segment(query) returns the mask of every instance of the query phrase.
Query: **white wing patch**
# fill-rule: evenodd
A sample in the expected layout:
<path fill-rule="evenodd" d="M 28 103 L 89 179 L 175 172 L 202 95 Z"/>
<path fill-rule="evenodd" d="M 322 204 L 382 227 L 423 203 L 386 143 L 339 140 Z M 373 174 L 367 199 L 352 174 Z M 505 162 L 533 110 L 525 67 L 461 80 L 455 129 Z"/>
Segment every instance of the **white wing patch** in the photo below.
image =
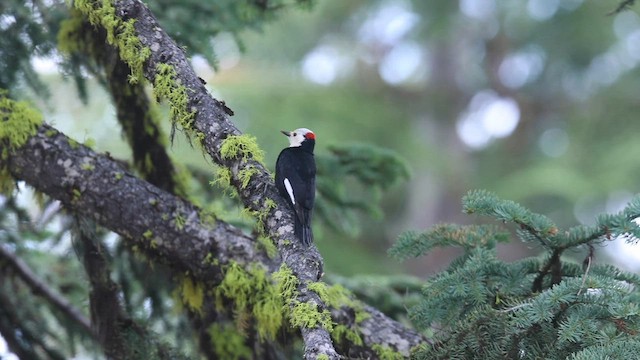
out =
<path fill-rule="evenodd" d="M 284 185 L 291 200 L 293 205 L 297 204 L 296 203 L 293 190 L 290 182 L 287 177 L 284 180 Z"/>

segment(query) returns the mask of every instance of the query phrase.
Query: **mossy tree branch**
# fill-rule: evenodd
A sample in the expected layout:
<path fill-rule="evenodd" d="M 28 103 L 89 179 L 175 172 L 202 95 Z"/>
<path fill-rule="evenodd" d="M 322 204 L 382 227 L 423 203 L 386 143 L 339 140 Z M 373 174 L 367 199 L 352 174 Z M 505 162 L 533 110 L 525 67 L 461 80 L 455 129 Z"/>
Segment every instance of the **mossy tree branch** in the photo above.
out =
<path fill-rule="evenodd" d="M 272 259 L 256 245 L 255 241 L 230 225 L 220 221 L 212 223 L 200 218 L 200 209 L 184 200 L 135 177 L 123 169 L 119 163 L 109 157 L 97 154 L 87 147 L 79 145 L 46 124 L 40 126 L 37 131 L 24 145 L 11 151 L 5 159 L 0 160 L 0 168 L 6 168 L 14 178 L 23 180 L 38 190 L 62 202 L 65 207 L 94 220 L 99 224 L 124 236 L 129 245 L 155 261 L 169 265 L 176 273 L 187 273 L 196 281 L 212 286 L 222 282 L 224 264 L 261 264 L 271 275 L 279 269 L 281 261 L 279 257 Z M 392 349 L 408 356 L 410 349 L 426 341 L 422 335 L 396 322 L 374 309 L 354 300 L 350 306 L 337 302 L 331 309 L 333 323 L 351 328 L 356 324 L 361 340 L 358 344 L 348 338 L 339 345 L 342 353 L 360 357 L 378 357 L 375 346 Z M 307 296 L 318 296 L 317 292 L 306 289 Z M 182 218 L 182 226 L 178 226 L 177 218 Z"/>
<path fill-rule="evenodd" d="M 179 125 L 188 137 L 196 140 L 216 163 L 229 169 L 231 173 L 231 183 L 237 189 L 246 209 L 260 216 L 266 234 L 274 239 L 284 261 L 294 272 L 299 279 L 298 302 L 314 302 L 320 311 L 328 307 L 315 293 L 306 289 L 306 283 L 319 280 L 322 275 L 322 258 L 315 247 L 305 248 L 294 239 L 292 214 L 280 197 L 264 165 L 257 161 L 254 155 L 232 156 L 223 153 L 222 148 L 228 138 L 241 135 L 240 131 L 228 119 L 229 110 L 224 103 L 213 98 L 207 91 L 200 79 L 192 69 L 184 52 L 168 35 L 143 3 L 136 0 L 124 0 L 113 3 L 108 2 L 77 1 L 73 4 L 96 25 L 104 26 L 107 31 L 107 39 L 118 48 L 121 58 L 128 63 L 133 71 L 131 78 L 138 80 L 142 74 L 153 84 L 155 94 L 169 103 L 174 125 Z M 339 356 L 334 350 L 328 330 L 316 325 L 311 328 L 302 327 L 301 331 L 305 342 L 305 357 L 313 359 L 322 354 L 336 360 Z M 265 205 L 268 199 L 277 203 L 276 207 Z M 251 181 L 245 181 L 249 173 Z"/>

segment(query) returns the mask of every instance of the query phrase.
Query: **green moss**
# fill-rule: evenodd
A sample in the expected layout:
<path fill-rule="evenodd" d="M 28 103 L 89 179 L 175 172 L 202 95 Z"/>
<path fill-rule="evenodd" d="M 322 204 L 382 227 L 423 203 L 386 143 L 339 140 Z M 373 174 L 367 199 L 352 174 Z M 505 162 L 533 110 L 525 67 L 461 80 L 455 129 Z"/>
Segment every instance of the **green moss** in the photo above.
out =
<path fill-rule="evenodd" d="M 404 356 L 400 353 L 391 349 L 390 347 L 379 344 L 375 344 L 371 346 L 381 360 L 401 360 L 405 359 L 405 356 Z"/>
<path fill-rule="evenodd" d="M 337 343 L 342 343 L 346 339 L 352 344 L 358 346 L 364 345 L 362 339 L 357 331 L 351 329 L 345 325 L 341 324 L 334 326 L 331 335 Z"/>
<path fill-rule="evenodd" d="M 319 360 L 329 360 L 329 356 L 326 354 L 321 354 L 319 355 L 318 355 L 316 359 Z"/>
<path fill-rule="evenodd" d="M 188 103 L 187 88 L 179 83 L 176 70 L 172 65 L 161 63 L 157 65 L 153 91 L 157 99 L 165 99 L 169 104 L 171 117 L 174 125 L 179 125 L 188 132 L 187 136 L 191 134 L 196 130 L 193 127 L 195 112 L 188 110 Z"/>
<path fill-rule="evenodd" d="M 273 279 L 276 281 L 278 290 L 284 300 L 284 301 L 288 303 L 296 298 L 298 293 L 297 290 L 298 282 L 298 278 L 294 275 L 292 271 L 287 265 L 283 263 L 278 270 L 272 274 Z"/>
<path fill-rule="evenodd" d="M 94 148 L 96 144 L 96 140 L 92 138 L 86 138 L 84 142 L 84 146 L 85 146 L 91 149 L 95 149 Z"/>
<path fill-rule="evenodd" d="M 226 194 L 233 198 L 238 196 L 237 190 L 231 185 L 232 174 L 229 168 L 223 167 L 216 167 L 215 177 L 213 181 L 209 182 L 211 186 L 216 186 L 223 190 Z"/>
<path fill-rule="evenodd" d="M 75 202 L 79 201 L 82 195 L 81 189 L 75 188 L 73 189 L 72 190 L 72 197 L 71 201 L 74 202 Z"/>
<path fill-rule="evenodd" d="M 21 147 L 27 142 L 29 138 L 35 134 L 42 123 L 42 115 L 31 107 L 28 103 L 14 101 L 6 97 L 6 92 L 0 89 L 0 125 L 0 159 L 7 159 L 9 152 Z M 15 183 L 7 168 L 3 167 L 0 170 L 0 193 L 9 194 L 13 191 Z"/>
<path fill-rule="evenodd" d="M 252 315 L 256 322 L 256 329 L 261 340 L 274 339 L 283 322 L 283 303 L 278 287 L 274 285 L 263 267 L 258 265 L 249 267 L 248 271 L 233 261 L 226 269 L 224 278 L 215 291 L 216 298 L 225 297 L 234 301 L 234 313 L 239 321 L 243 320 L 247 315 Z"/>
<path fill-rule="evenodd" d="M 191 278 L 184 277 L 180 283 L 179 289 L 182 302 L 185 305 L 191 310 L 198 313 L 202 314 L 202 308 L 204 297 L 204 288 L 202 284 L 194 282 Z"/>
<path fill-rule="evenodd" d="M 231 262 L 229 266 L 226 268 L 225 275 L 222 281 L 215 290 L 219 295 L 223 295 L 233 300 L 236 313 L 246 310 L 253 292 L 253 280 L 250 276 L 241 266 L 234 262 Z"/>
<path fill-rule="evenodd" d="M 276 202 L 269 198 L 266 198 L 263 203 L 259 210 L 254 210 L 248 207 L 242 208 L 241 215 L 251 218 L 255 219 L 256 221 L 255 227 L 259 234 L 264 235 L 265 227 L 265 223 L 271 211 L 277 207 Z M 253 203 L 257 206 L 257 201 Z"/>
<path fill-rule="evenodd" d="M 220 150 L 222 159 L 240 159 L 244 162 L 251 158 L 263 164 L 264 154 L 258 145 L 255 137 L 247 134 L 241 135 L 229 135 L 223 142 Z"/>
<path fill-rule="evenodd" d="M 276 257 L 278 251 L 272 239 L 268 237 L 261 235 L 260 235 L 257 240 L 258 244 L 264 249 L 267 255 L 270 259 L 272 259 Z"/>
<path fill-rule="evenodd" d="M 333 325 L 329 311 L 327 309 L 320 311 L 318 306 L 315 302 L 309 301 L 307 302 L 297 302 L 293 307 L 291 314 L 290 321 L 291 325 L 296 327 L 313 328 L 319 326 L 331 332 Z"/>
<path fill-rule="evenodd" d="M 73 9 L 69 13 L 70 17 L 60 22 L 60 28 L 57 35 L 57 40 L 58 48 L 61 52 L 69 54 L 79 52 L 83 46 L 83 42 L 81 38 L 81 31 L 84 20 L 81 13 L 77 10 Z"/>
<path fill-rule="evenodd" d="M 75 150 L 81 145 L 78 142 L 73 139 L 69 138 L 68 141 L 69 146 L 73 149 Z"/>
<path fill-rule="evenodd" d="M 119 52 L 120 58 L 128 64 L 132 72 L 129 77 L 130 83 L 136 83 L 143 79 L 143 65 L 147 60 L 151 53 L 150 49 L 142 44 L 140 40 L 136 35 L 134 25 L 135 19 L 124 21 L 115 15 L 115 8 L 110 0 L 75 0 L 73 3 L 74 7 L 87 17 L 92 25 L 99 25 L 105 29 L 107 33 L 107 42 L 117 48 Z"/>
<path fill-rule="evenodd" d="M 153 232 L 150 230 L 146 230 L 143 234 L 143 236 L 145 239 L 149 239 L 153 237 Z"/>
<path fill-rule="evenodd" d="M 50 137 L 52 137 L 56 135 L 57 133 L 58 135 L 58 131 L 54 129 L 49 129 L 45 132 L 45 136 Z"/>
<path fill-rule="evenodd" d="M 114 175 L 114 178 L 119 181 L 120 180 L 123 178 L 124 174 L 125 173 L 120 172 L 116 172 Z"/>
<path fill-rule="evenodd" d="M 176 227 L 178 230 L 182 230 L 183 229 L 185 224 L 186 224 L 186 219 L 180 213 L 176 213 L 174 219 Z"/>
<path fill-rule="evenodd" d="M 238 331 L 232 324 L 226 324 L 214 323 L 207 329 L 215 352 L 219 359 L 227 359 L 231 360 L 246 359 L 252 359 L 253 357 L 251 349 L 245 344 L 245 340 L 246 336 Z"/>
<path fill-rule="evenodd" d="M 81 169 L 87 171 L 91 171 L 95 169 L 95 166 L 93 164 L 89 163 L 84 163 L 82 164 L 81 165 Z"/>
<path fill-rule="evenodd" d="M 240 181 L 240 185 L 241 189 L 245 189 L 249 184 L 253 176 L 260 173 L 259 169 L 256 168 L 252 166 L 247 166 L 247 167 L 243 169 L 238 172 L 238 178 Z"/>

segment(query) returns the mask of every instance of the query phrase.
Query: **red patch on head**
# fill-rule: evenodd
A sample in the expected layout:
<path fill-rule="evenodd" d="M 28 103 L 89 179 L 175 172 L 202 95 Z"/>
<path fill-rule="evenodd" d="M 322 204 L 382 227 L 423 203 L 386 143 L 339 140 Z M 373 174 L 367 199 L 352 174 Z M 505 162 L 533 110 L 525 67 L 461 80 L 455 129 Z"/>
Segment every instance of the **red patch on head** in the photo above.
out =
<path fill-rule="evenodd" d="M 311 140 L 315 140 L 315 134 L 313 132 L 309 132 L 304 135 L 305 138 Z"/>

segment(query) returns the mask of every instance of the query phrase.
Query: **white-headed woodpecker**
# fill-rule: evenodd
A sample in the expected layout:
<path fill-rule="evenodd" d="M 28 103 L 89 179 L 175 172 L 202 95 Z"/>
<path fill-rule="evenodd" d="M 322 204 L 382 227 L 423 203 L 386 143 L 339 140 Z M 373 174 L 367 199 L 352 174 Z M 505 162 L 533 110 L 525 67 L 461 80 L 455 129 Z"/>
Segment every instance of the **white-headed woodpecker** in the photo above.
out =
<path fill-rule="evenodd" d="M 289 138 L 290 146 L 282 150 L 277 159 L 275 181 L 280 194 L 289 204 L 295 213 L 295 224 L 294 233 L 305 246 L 311 245 L 313 238 L 311 227 L 311 218 L 315 197 L 315 186 L 316 166 L 313 153 L 315 144 L 315 135 L 310 129 L 300 128 L 293 131 L 280 131 Z"/>

